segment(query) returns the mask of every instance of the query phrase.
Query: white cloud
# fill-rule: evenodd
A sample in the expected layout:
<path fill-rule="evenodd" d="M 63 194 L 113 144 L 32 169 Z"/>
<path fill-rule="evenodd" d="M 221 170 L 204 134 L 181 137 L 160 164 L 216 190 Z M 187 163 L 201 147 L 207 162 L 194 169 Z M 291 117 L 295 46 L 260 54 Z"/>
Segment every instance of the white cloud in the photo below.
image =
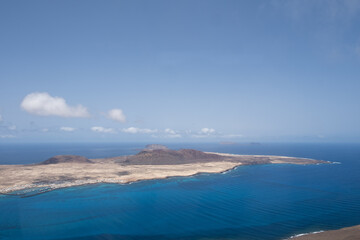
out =
<path fill-rule="evenodd" d="M 16 128 L 16 125 L 12 125 L 7 128 L 10 130 L 16 130 L 17 126 Z"/>
<path fill-rule="evenodd" d="M 176 134 L 176 133 L 173 129 L 167 128 L 163 131 L 165 131 L 165 133 L 172 134 Z"/>
<path fill-rule="evenodd" d="M 1 115 L 0 114 L 0 123 L 3 119 Z"/>
<path fill-rule="evenodd" d="M 155 130 L 160 134 L 154 135 L 156 134 L 150 135 L 154 138 L 181 138 L 182 136 L 179 132 L 169 128 L 166 128 L 166 129 L 159 131 Z"/>
<path fill-rule="evenodd" d="M 40 131 L 44 132 L 48 132 L 50 130 L 48 128 L 44 128 Z"/>
<path fill-rule="evenodd" d="M 172 129 L 168 128 L 167 128 L 163 131 L 166 133 L 165 137 L 168 138 L 180 138 L 183 136 L 180 134 L 176 131 Z"/>
<path fill-rule="evenodd" d="M 203 128 L 200 130 L 200 134 L 205 134 L 209 135 L 215 133 L 215 129 L 211 128 Z"/>
<path fill-rule="evenodd" d="M 111 128 L 106 128 L 99 126 L 93 126 L 95 127 L 91 127 L 91 130 L 95 132 L 106 133 L 115 133 L 115 130 Z"/>
<path fill-rule="evenodd" d="M 120 109 L 113 109 L 108 112 L 108 118 L 109 118 L 115 121 L 122 122 L 122 123 L 126 122 L 126 118 L 122 110 Z"/>
<path fill-rule="evenodd" d="M 140 133 L 149 134 L 158 132 L 158 130 L 156 129 L 151 129 L 143 128 L 145 129 L 133 127 L 128 127 L 130 128 L 125 128 L 121 130 L 122 132 L 134 134 Z"/>
<path fill-rule="evenodd" d="M 60 130 L 63 131 L 68 132 L 72 132 L 76 130 L 76 128 L 68 127 L 61 127 Z"/>
<path fill-rule="evenodd" d="M 0 138 L 15 138 L 15 136 L 13 135 L 8 135 L 10 134 L 6 135 L 0 135 Z"/>
<path fill-rule="evenodd" d="M 26 96 L 23 100 L 21 104 L 21 108 L 28 112 L 32 114 L 44 116 L 48 116 L 71 117 L 89 117 L 90 115 L 87 110 L 87 108 L 81 105 L 73 106 L 68 106 L 64 98 L 58 97 L 53 97 L 45 92 L 40 93 L 36 92 L 35 93 L 31 93 Z"/>
<path fill-rule="evenodd" d="M 195 134 L 191 135 L 191 137 L 198 138 L 203 138 L 211 136 L 214 136 L 216 132 L 215 129 L 211 128 L 203 128 Z M 191 133 L 190 131 L 189 133 Z"/>

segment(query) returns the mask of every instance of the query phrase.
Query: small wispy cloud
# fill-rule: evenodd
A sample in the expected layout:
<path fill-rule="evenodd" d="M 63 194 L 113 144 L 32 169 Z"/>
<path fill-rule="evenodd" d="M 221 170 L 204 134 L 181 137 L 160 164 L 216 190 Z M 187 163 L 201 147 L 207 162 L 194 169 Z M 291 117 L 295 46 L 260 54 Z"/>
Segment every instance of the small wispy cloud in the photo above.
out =
<path fill-rule="evenodd" d="M 10 134 L 5 134 L 7 135 L 0 135 L 0 138 L 15 138 L 15 136 Z"/>
<path fill-rule="evenodd" d="M 225 134 L 220 136 L 223 138 L 242 138 L 245 136 L 241 134 Z"/>
<path fill-rule="evenodd" d="M 141 128 L 133 127 L 128 127 L 130 128 L 125 128 L 121 129 L 122 132 L 127 133 L 135 134 L 140 133 L 145 134 L 149 134 L 158 132 L 158 130 L 156 129 Z"/>
<path fill-rule="evenodd" d="M 194 138 L 205 138 L 210 137 L 208 135 L 200 134 L 192 134 L 191 137 Z"/>
<path fill-rule="evenodd" d="M 217 133 L 215 129 L 214 128 L 210 128 L 204 127 L 206 128 L 203 128 L 199 131 L 193 134 L 191 134 L 191 137 L 196 138 L 204 138 L 216 135 Z"/>
<path fill-rule="evenodd" d="M 211 128 L 202 128 L 200 131 L 201 134 L 205 134 L 209 135 L 215 133 L 216 132 L 215 129 Z"/>
<path fill-rule="evenodd" d="M 3 120 L 2 115 L 0 115 L 0 122 Z"/>
<path fill-rule="evenodd" d="M 12 125 L 8 127 L 8 129 L 13 131 L 17 129 L 16 125 Z"/>
<path fill-rule="evenodd" d="M 244 136 L 241 134 L 224 134 L 221 132 L 217 131 L 213 128 L 204 127 L 199 130 L 196 131 L 192 130 L 185 130 L 181 131 L 172 129 L 171 128 L 167 128 L 162 131 L 159 131 L 159 134 L 153 135 L 152 136 L 152 137 L 157 138 L 180 138 L 184 137 L 199 138 L 240 138 Z"/>
<path fill-rule="evenodd" d="M 93 126 L 95 127 L 91 127 L 91 131 L 95 132 L 104 133 L 116 133 L 116 131 L 112 128 L 106 128 L 99 126 Z"/>
<path fill-rule="evenodd" d="M 43 132 L 48 132 L 50 130 L 48 128 L 44 128 L 40 130 Z"/>
<path fill-rule="evenodd" d="M 163 136 L 166 138 L 181 138 L 182 136 L 179 132 L 169 128 L 166 128 L 164 131 L 165 135 Z"/>
<path fill-rule="evenodd" d="M 46 92 L 34 92 L 36 93 L 31 93 L 26 96 L 21 103 L 21 108 L 29 113 L 42 116 L 49 116 L 70 117 L 81 118 L 85 117 L 89 117 L 90 115 L 87 110 L 87 108 L 81 105 L 73 106 L 69 106 L 66 102 L 64 98 L 58 97 L 54 97 L 50 95 Z"/>
<path fill-rule="evenodd" d="M 113 109 L 109 111 L 107 115 L 108 118 L 113 120 L 116 121 L 123 123 L 127 122 L 126 121 L 126 117 L 121 109 Z"/>
<path fill-rule="evenodd" d="M 188 129 L 189 130 L 185 130 L 185 134 L 189 135 L 192 134 L 193 131 Z"/>
<path fill-rule="evenodd" d="M 164 130 L 165 133 L 170 134 L 176 134 L 176 133 L 173 129 L 167 128 Z"/>
<path fill-rule="evenodd" d="M 61 127 L 60 130 L 62 131 L 69 132 L 73 132 L 77 129 L 76 128 L 70 127 Z"/>

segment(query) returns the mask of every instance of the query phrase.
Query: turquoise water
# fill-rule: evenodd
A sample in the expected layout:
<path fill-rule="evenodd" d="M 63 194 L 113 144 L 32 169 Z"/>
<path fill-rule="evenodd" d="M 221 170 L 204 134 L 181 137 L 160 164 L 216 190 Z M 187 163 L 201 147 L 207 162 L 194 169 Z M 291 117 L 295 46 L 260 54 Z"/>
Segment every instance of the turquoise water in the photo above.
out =
<path fill-rule="evenodd" d="M 26 198 L 7 196 L 0 197 L 0 239 L 223 239 L 282 239 L 300 233 L 344 227 L 360 223 L 360 145 L 354 144 L 283 144 L 237 145 L 226 146 L 215 144 L 173 144 L 173 148 L 189 147 L 203 150 L 247 154 L 274 154 L 303 157 L 308 157 L 342 163 L 341 164 L 300 166 L 286 164 L 272 165 L 243 166 L 223 174 L 202 174 L 192 177 L 145 181 L 126 185 L 106 184 L 91 185 L 58 190 Z M 102 152 L 95 151 L 96 145 L 85 145 L 72 146 L 70 151 L 66 145 L 49 147 L 43 155 L 50 154 L 55 151 L 75 152 L 89 157 L 107 154 L 106 147 L 118 155 L 135 151 L 138 146 L 131 145 L 109 145 L 97 146 Z M 21 151 L 22 145 L 17 145 L 18 151 L 13 151 L 8 147 L 0 148 L 0 156 L 7 155 L 6 161 L 13 159 L 18 162 L 25 158 L 22 154 L 38 154 L 35 146 L 30 150 Z M 30 159 L 38 159 L 35 155 Z"/>

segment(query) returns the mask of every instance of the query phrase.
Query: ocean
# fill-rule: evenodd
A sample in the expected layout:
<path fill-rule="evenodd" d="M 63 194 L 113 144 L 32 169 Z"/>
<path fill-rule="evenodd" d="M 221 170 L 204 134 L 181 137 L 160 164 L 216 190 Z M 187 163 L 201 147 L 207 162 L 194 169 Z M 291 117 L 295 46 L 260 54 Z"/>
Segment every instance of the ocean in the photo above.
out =
<path fill-rule="evenodd" d="M 159 180 L 142 181 L 126 185 L 110 184 L 98 184 L 61 189 L 30 197 L 0 196 L 0 239 L 44 239 L 48 240 L 83 239 L 158 239 L 220 239 L 273 240 L 285 239 L 297 234 L 345 227 L 360 224 L 360 144 L 324 144 L 276 143 L 223 145 L 216 143 L 190 143 L 176 144 L 167 144 L 172 149 L 189 148 L 207 151 L 242 154 L 259 154 L 280 155 L 310 158 L 341 163 L 337 164 L 305 165 L 307 166 L 284 164 L 241 166 L 225 173 L 213 174 L 201 174 L 190 177 L 177 177 Z M 0 164 L 22 164 L 39 162 L 58 154 L 74 154 L 95 158 L 134 154 L 144 147 L 144 143 L 130 144 L 83 143 L 85 144 L 0 144 Z"/>

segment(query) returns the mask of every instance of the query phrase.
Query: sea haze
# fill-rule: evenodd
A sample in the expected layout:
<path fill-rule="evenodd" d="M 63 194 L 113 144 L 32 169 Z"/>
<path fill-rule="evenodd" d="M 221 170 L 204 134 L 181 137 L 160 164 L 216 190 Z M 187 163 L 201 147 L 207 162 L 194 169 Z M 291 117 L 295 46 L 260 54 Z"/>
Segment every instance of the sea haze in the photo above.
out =
<path fill-rule="evenodd" d="M 306 166 L 285 164 L 271 165 L 241 166 L 224 174 L 201 174 L 191 177 L 179 177 L 160 180 L 144 181 L 125 185 L 109 184 L 90 185 L 57 190 L 27 198 L 8 196 L 0 196 L 0 239 L 204 239 L 229 239 L 266 240 L 283 239 L 300 233 L 331 229 L 360 224 L 360 144 L 241 144 L 231 145 L 209 144 L 171 144 L 171 149 L 192 148 L 200 150 L 244 154 L 265 154 L 304 157 L 342 163 L 336 164 L 310 165 Z M 0 145 L 0 164 L 18 164 L 38 162 L 57 154 L 74 154 L 83 155 L 90 158 L 107 157 L 119 155 L 135 154 L 145 144 L 66 144 L 24 145 Z"/>

